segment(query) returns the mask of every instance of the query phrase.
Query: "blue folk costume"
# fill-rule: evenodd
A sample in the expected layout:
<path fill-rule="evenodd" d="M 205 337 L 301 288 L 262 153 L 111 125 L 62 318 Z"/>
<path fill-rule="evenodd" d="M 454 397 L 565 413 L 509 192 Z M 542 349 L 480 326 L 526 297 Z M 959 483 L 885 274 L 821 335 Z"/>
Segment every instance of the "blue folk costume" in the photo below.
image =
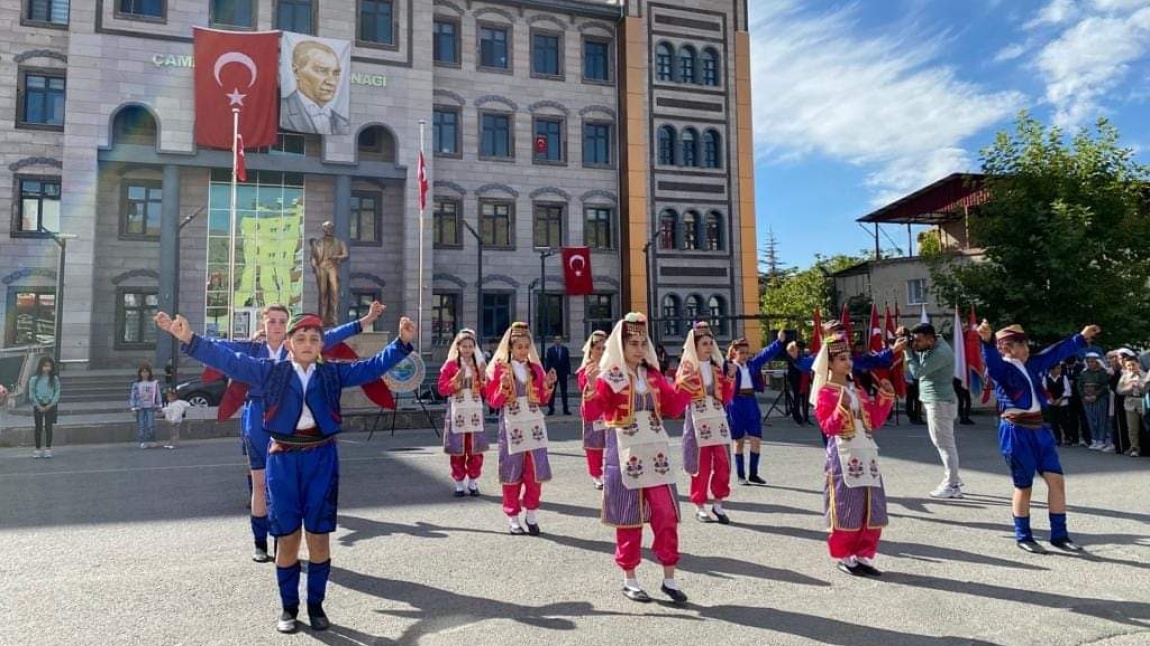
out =
<path fill-rule="evenodd" d="M 755 393 L 765 391 L 765 383 L 762 376 L 762 367 L 782 352 L 784 348 L 784 342 L 777 340 L 770 344 L 747 362 L 747 366 L 741 366 L 729 358 L 723 365 L 724 374 L 732 364 L 736 367 L 734 379 L 734 396 L 729 404 L 725 406 L 731 433 L 731 439 L 737 442 L 747 436 L 762 438 L 762 426 L 760 413 Z M 736 445 L 735 461 L 737 477 L 741 482 L 747 479 L 744 458 Z M 750 481 L 757 481 L 760 456 L 759 452 L 751 451 L 749 463 Z M 738 339 L 731 346 L 732 351 L 747 343 L 744 339 Z"/>
<path fill-rule="evenodd" d="M 251 470 L 265 470 L 271 436 L 264 428 L 264 387 L 259 384 L 247 385 L 244 409 L 241 418 L 241 441 Z M 246 356 L 275 363 L 287 361 L 288 355 L 286 341 L 274 352 L 265 341 L 236 340 L 213 341 L 221 347 Z M 356 320 L 325 332 L 323 336 L 323 351 L 328 351 L 345 340 L 362 332 L 361 324 Z M 267 539 L 269 528 L 268 517 L 251 515 L 250 521 L 255 548 L 265 554 L 269 551 Z"/>
<path fill-rule="evenodd" d="M 1000 450 L 1011 470 L 1014 486 L 1019 489 L 1031 489 L 1035 474 L 1063 474 L 1052 431 L 1042 413 L 1049 405 L 1042 384 L 1043 376 L 1055 365 L 1076 354 L 1087 345 L 1085 338 L 1078 334 L 1031 355 L 1025 363 L 1012 358 L 1002 358 L 994 342 L 982 342 L 982 352 L 989 376 L 993 381 L 1000 415 L 999 430 Z M 1069 541 L 1065 514 L 1050 513 L 1051 542 Z M 1016 541 L 1021 542 L 1034 542 L 1028 516 L 1014 518 Z M 1014 325 L 997 332 L 998 344 L 1009 341 L 1026 342 L 1026 337 L 1020 326 Z"/>
<path fill-rule="evenodd" d="M 197 336 L 182 348 L 189 356 L 259 390 L 263 398 L 263 429 L 271 436 L 266 465 L 266 480 L 270 533 L 277 538 L 294 534 L 302 527 L 310 534 L 327 534 L 335 530 L 338 499 L 338 456 L 335 437 L 341 430 L 340 396 L 343 389 L 378 380 L 414 350 L 412 346 L 397 339 L 369 359 L 351 362 L 318 362 L 309 367 L 306 388 L 294 362 L 259 359 L 229 351 L 220 344 Z M 283 609 L 294 616 L 299 606 L 300 563 L 276 569 Z M 308 605 L 318 607 L 323 601 L 331 565 L 329 561 L 309 564 Z M 305 315 L 293 323 L 287 334 L 301 328 L 321 328 L 322 322 L 316 315 Z M 306 406 L 314 422 L 312 427 L 298 428 Z"/>

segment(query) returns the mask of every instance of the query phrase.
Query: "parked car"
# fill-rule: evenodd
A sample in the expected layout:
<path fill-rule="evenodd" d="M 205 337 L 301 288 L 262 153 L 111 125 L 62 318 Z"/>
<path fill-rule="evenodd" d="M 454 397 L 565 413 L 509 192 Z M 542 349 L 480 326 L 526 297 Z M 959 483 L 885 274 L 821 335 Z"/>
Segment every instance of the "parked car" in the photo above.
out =
<path fill-rule="evenodd" d="M 227 386 L 227 379 L 220 379 L 210 382 L 206 382 L 196 379 L 177 384 L 176 389 L 178 397 L 196 407 L 213 407 L 219 405 Z"/>

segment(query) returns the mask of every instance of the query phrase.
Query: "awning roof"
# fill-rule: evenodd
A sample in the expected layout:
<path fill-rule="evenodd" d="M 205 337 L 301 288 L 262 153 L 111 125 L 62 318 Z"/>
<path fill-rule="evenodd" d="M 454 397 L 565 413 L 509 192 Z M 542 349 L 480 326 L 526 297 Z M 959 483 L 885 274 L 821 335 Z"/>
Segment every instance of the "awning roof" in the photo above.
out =
<path fill-rule="evenodd" d="M 935 225 L 962 217 L 964 209 L 976 206 L 984 202 L 988 193 L 983 187 L 984 174 L 954 173 L 919 190 L 858 219 L 861 223 Z"/>

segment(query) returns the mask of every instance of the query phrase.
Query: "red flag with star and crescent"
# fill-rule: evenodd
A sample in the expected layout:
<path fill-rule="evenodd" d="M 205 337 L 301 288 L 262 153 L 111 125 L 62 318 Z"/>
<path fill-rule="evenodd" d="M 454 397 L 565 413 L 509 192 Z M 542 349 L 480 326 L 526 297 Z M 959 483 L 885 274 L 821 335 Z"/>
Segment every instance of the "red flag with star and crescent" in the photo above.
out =
<path fill-rule="evenodd" d="M 593 293 L 593 283 L 591 271 L 589 247 L 562 247 L 562 257 L 564 268 L 564 276 L 565 292 L 569 296 L 589 295 Z"/>
<path fill-rule="evenodd" d="M 195 141 L 198 145 L 229 150 L 233 148 L 233 107 L 240 110 L 239 133 L 247 147 L 257 148 L 274 144 L 277 138 L 278 118 L 278 66 L 279 32 L 247 33 L 198 28 L 194 29 L 194 53 L 196 64 L 194 69 Z"/>

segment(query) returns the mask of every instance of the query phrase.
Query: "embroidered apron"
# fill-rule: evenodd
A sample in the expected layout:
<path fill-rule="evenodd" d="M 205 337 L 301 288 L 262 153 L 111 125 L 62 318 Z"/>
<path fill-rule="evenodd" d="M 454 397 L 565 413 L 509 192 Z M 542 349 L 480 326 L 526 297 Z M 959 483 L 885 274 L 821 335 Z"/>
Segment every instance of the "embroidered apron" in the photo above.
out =
<path fill-rule="evenodd" d="M 878 463 L 878 447 L 870 436 L 864 432 L 857 432 L 852 436 L 848 438 L 842 435 L 836 436 L 836 448 L 838 452 L 842 471 L 842 481 L 848 487 L 881 487 L 881 474 Z M 857 415 L 854 420 L 855 429 L 864 429 L 862 421 Z"/>
<path fill-rule="evenodd" d="M 480 395 L 470 388 L 464 388 L 451 398 L 451 416 L 452 422 L 451 429 L 453 433 L 459 434 L 483 432 L 484 405 Z"/>
<path fill-rule="evenodd" d="M 631 425 L 615 429 L 619 453 L 619 466 L 624 487 L 633 490 L 676 483 L 670 462 L 669 440 L 660 420 L 649 410 L 636 410 Z"/>
<path fill-rule="evenodd" d="M 731 440 L 729 425 L 725 409 L 715 397 L 708 395 L 704 399 L 691 402 L 690 407 L 697 444 L 700 447 L 729 444 Z"/>
<path fill-rule="evenodd" d="M 542 409 L 537 405 L 530 402 L 527 396 L 519 396 L 516 400 L 507 402 L 504 408 L 504 425 L 506 429 L 509 454 L 516 454 L 548 447 L 548 439 L 546 425 Z"/>

